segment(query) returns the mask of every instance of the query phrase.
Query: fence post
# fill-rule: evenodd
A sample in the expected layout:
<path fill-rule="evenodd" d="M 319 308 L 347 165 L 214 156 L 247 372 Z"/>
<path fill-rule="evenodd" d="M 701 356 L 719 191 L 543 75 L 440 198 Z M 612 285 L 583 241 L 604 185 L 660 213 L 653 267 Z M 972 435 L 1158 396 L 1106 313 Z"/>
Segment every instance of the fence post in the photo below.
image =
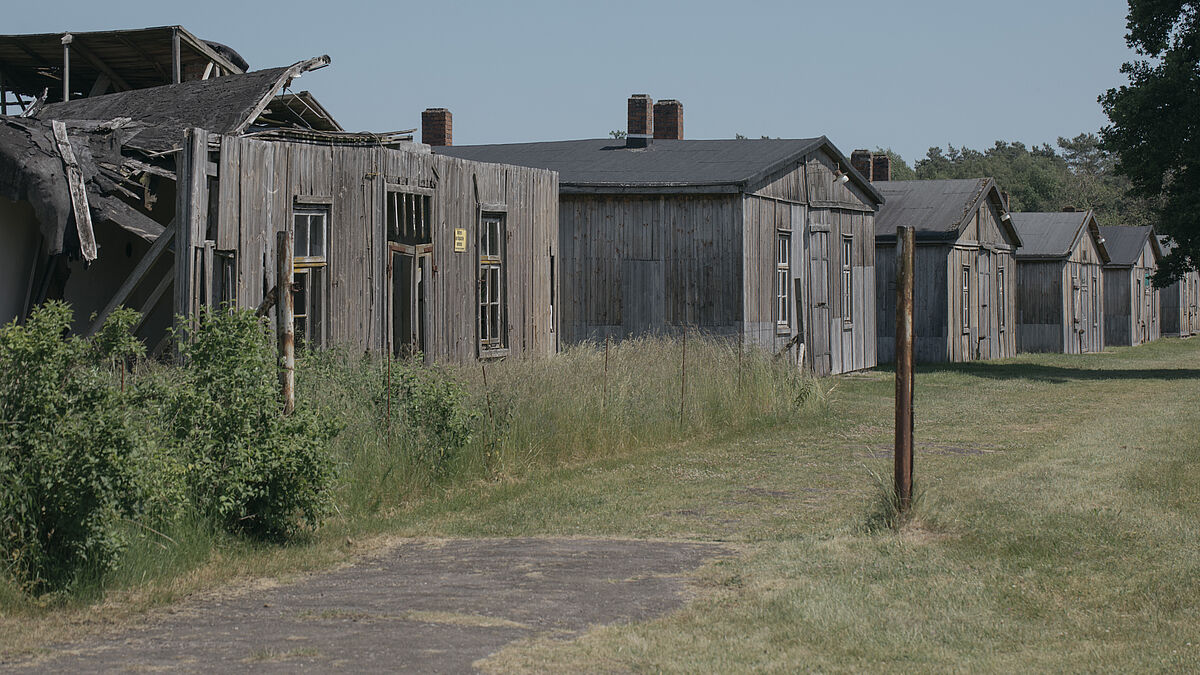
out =
<path fill-rule="evenodd" d="M 913 327 L 914 311 L 914 265 L 915 231 L 909 227 L 898 227 L 897 232 L 896 256 L 897 264 L 897 304 L 895 343 L 896 364 L 894 472 L 896 496 L 900 512 L 905 512 L 910 508 L 912 495 L 913 447 L 914 331 Z"/>
<path fill-rule="evenodd" d="M 278 347 L 280 366 L 280 382 L 283 399 L 283 413 L 289 416 L 295 409 L 295 349 L 293 293 L 294 273 L 293 243 L 292 234 L 286 231 L 277 233 L 277 277 L 276 281 L 278 296 L 276 308 Z"/>

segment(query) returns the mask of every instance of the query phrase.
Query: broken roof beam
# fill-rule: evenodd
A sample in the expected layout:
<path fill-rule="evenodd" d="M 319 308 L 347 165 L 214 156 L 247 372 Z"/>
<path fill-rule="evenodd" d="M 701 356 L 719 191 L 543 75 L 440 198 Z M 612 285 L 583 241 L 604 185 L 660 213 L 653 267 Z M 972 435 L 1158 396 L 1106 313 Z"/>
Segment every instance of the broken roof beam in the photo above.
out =
<path fill-rule="evenodd" d="M 157 239 L 106 305 L 96 316 L 89 329 L 87 335 L 94 335 L 103 324 L 112 311 L 126 302 L 133 291 L 163 254 L 175 236 L 177 228 L 174 220 Z M 167 278 L 173 278 L 173 272 L 167 272 Z"/>
<path fill-rule="evenodd" d="M 330 58 L 327 54 L 293 64 L 281 74 L 272 88 L 265 93 L 247 117 L 242 120 L 236 128 L 232 130 L 232 134 L 240 134 L 256 121 L 263 112 L 274 99 L 278 92 L 291 80 L 303 73 L 325 67 L 330 64 Z"/>
<path fill-rule="evenodd" d="M 121 91 L 133 89 L 128 83 L 101 59 L 94 54 L 90 49 L 86 47 L 78 36 L 74 36 L 74 40 L 71 43 L 71 49 L 77 54 L 98 70 L 102 75 L 107 77 L 117 91 Z"/>
<path fill-rule="evenodd" d="M 207 43 L 189 32 L 181 26 L 174 26 L 173 41 L 178 40 L 181 45 L 185 45 L 228 73 L 241 74 L 245 71 L 210 47 Z"/>
<path fill-rule="evenodd" d="M 81 253 L 84 260 L 89 262 L 97 258 L 97 247 L 93 230 L 82 172 L 73 151 L 63 122 L 53 119 L 52 124 L 53 134 L 67 173 L 68 183 Z"/>

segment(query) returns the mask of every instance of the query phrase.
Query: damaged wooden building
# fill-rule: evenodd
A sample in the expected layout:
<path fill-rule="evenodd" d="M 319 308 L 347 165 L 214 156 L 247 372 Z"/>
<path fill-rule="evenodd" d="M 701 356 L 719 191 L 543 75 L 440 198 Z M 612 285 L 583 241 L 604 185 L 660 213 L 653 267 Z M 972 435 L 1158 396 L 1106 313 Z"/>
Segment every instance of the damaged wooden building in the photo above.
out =
<path fill-rule="evenodd" d="M 125 304 L 144 313 L 137 334 L 161 351 L 174 315 L 193 316 L 204 307 L 258 307 L 274 286 L 276 232 L 294 233 L 296 332 L 302 343 L 423 354 L 430 360 L 447 361 L 552 353 L 557 347 L 553 261 L 557 252 L 557 177 L 552 171 L 470 161 L 433 154 L 408 133 L 346 133 L 310 93 L 290 90 L 296 77 L 330 63 L 324 56 L 286 67 L 246 72 L 245 62 L 228 48 L 201 41 L 177 28 L 72 35 L 76 57 L 32 63 L 0 61 L 6 86 L 28 92 L 37 70 L 52 70 L 75 83 L 43 101 L 21 99 L 23 114 L 0 119 L 0 320 L 21 319 L 42 300 L 61 297 L 75 306 L 76 332 L 91 333 L 114 307 Z M 92 71 L 74 66 L 80 53 L 93 67 Z M 104 88 L 87 79 L 107 77 Z M 200 52 L 210 66 L 190 59 Z"/>
<path fill-rule="evenodd" d="M 726 336 L 776 352 L 787 351 L 820 375 L 866 369 L 875 366 L 875 212 L 883 199 L 827 138 L 789 139 L 685 140 L 681 102 L 672 100 L 654 102 L 644 94 L 628 98 L 628 130 L 624 138 L 453 147 L 449 138 L 424 137 L 440 155 L 550 169 L 559 174 L 560 320 L 565 340 L 573 342 L 695 330 L 711 335 Z"/>
<path fill-rule="evenodd" d="M 874 183 L 887 201 L 877 217 L 876 253 L 879 362 L 894 362 L 896 314 L 896 228 L 909 227 L 915 231 L 914 315 L 915 359 L 921 362 L 956 362 L 1009 357 L 1016 354 L 1015 253 L 1022 241 L 1011 224 L 1005 198 L 992 178 L 971 179 L 892 181 Z"/>

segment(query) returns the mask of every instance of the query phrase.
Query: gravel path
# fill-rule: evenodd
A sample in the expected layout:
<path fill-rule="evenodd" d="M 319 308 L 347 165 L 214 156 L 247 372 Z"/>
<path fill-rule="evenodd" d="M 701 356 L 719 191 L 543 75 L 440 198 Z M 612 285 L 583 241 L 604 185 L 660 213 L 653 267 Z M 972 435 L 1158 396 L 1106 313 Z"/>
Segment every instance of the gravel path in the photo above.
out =
<path fill-rule="evenodd" d="M 569 638 L 595 625 L 650 618 L 680 606 L 684 600 L 684 573 L 730 550 L 711 544 L 601 539 L 520 538 L 516 539 L 463 539 L 407 542 L 360 563 L 266 590 L 189 603 L 156 614 L 143 625 L 99 638 L 58 646 L 33 661 L 1 664 L 4 669 L 39 672 L 95 672 L 165 670 L 193 672 L 351 671 L 358 672 L 473 672 L 472 663 L 518 639 L 542 635 Z"/>

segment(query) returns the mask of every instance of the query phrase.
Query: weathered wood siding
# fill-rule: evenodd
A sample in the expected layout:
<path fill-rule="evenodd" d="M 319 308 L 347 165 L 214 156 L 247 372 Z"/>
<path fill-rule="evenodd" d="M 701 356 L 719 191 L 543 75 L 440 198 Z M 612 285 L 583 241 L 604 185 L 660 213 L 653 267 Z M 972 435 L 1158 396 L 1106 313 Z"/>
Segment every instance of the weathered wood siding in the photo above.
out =
<path fill-rule="evenodd" d="M 804 344 L 805 363 L 818 375 L 837 374 L 876 366 L 874 206 L 856 185 L 836 181 L 837 160 L 821 150 L 784 169 L 744 196 L 744 341 L 776 351 L 793 341 Z M 777 307 L 776 246 L 780 232 L 790 235 L 789 293 L 792 309 L 786 327 L 780 324 Z M 843 283 L 844 244 L 850 241 L 850 286 Z M 843 315 L 847 303 L 850 314 Z M 842 302 L 847 293 L 850 302 Z"/>
<path fill-rule="evenodd" d="M 1104 289 L 1101 256 L 1093 238 L 1086 231 L 1066 259 L 1018 261 L 1018 350 L 1024 352 L 1063 353 L 1074 354 L 1100 352 L 1104 345 L 1103 323 Z"/>
<path fill-rule="evenodd" d="M 1134 346 L 1158 339 L 1160 335 L 1160 291 L 1146 281 L 1149 275 L 1153 274 L 1156 264 L 1148 239 L 1138 259 L 1132 267 L 1107 267 L 1103 270 L 1104 284 L 1104 344 L 1116 346 Z"/>
<path fill-rule="evenodd" d="M 736 335 L 742 316 L 742 262 L 741 199 L 734 195 L 567 195 L 561 195 L 559 239 L 563 251 L 559 268 L 563 298 L 559 309 L 564 340 L 575 342 L 694 328 L 713 334 Z"/>
<path fill-rule="evenodd" d="M 474 162 L 413 150 L 226 137 L 220 138 L 215 208 L 204 235 L 217 249 L 234 252 L 237 267 L 236 298 L 239 306 L 256 307 L 274 283 L 275 233 L 291 227 L 297 205 L 322 205 L 330 210 L 324 312 L 327 342 L 380 351 L 393 345 L 391 314 L 393 300 L 388 273 L 389 256 L 385 200 L 391 191 L 428 194 L 431 204 L 432 269 L 426 291 L 426 358 L 436 361 L 466 362 L 478 357 L 478 228 L 482 212 L 497 212 L 505 215 L 505 258 L 504 262 L 508 354 L 521 356 L 553 353 L 557 347 L 557 328 L 551 306 L 551 260 L 558 257 L 557 175 L 545 170 Z M 454 252 L 455 229 L 467 230 L 467 250 Z"/>
<path fill-rule="evenodd" d="M 1016 267 L 1013 255 L 1015 243 L 999 224 L 999 212 L 990 201 L 984 200 L 983 205 L 964 217 L 965 223 L 956 241 L 941 243 L 918 239 L 915 255 L 914 304 L 914 358 L 919 362 L 952 362 L 1009 357 L 1016 354 Z M 894 361 L 896 294 L 895 240 L 884 240 L 877 245 L 878 349 L 880 363 Z M 964 327 L 963 269 L 967 270 L 966 322 Z"/>
<path fill-rule="evenodd" d="M 1182 278 L 1166 288 L 1160 290 L 1160 331 L 1163 336 L 1187 337 L 1196 334 L 1200 328 L 1200 317 L 1197 313 L 1200 303 L 1200 274 L 1192 270 Z"/>

